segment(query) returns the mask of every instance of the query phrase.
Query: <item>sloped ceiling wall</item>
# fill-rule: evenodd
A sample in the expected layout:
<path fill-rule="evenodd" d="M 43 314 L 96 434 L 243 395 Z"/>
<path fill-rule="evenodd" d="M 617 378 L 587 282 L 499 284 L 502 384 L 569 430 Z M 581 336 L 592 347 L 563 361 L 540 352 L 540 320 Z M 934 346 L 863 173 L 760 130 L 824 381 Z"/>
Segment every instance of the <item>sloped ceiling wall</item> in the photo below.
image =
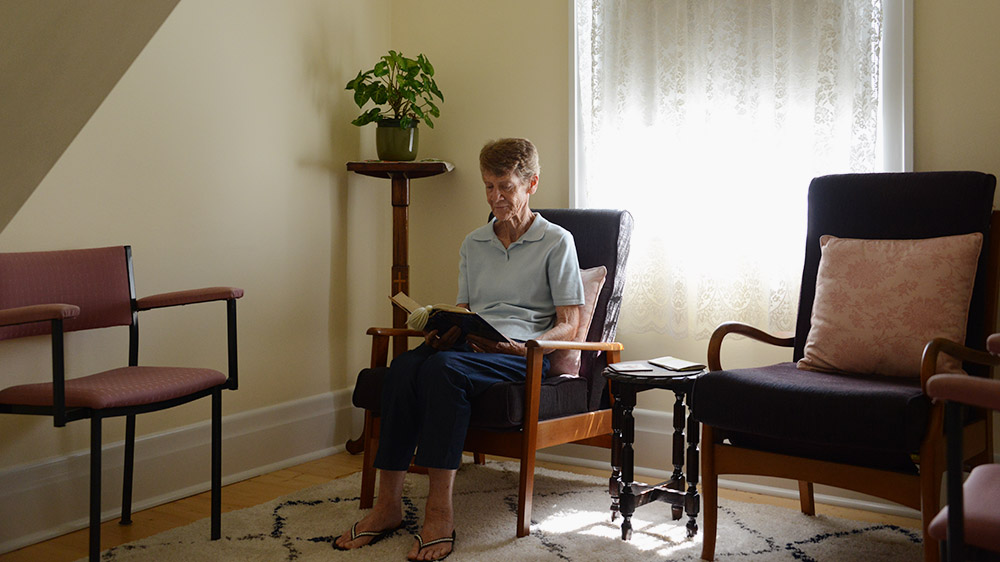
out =
<path fill-rule="evenodd" d="M 61 0 L 4 0 L 0 5 L 0 154 L 0 232 L 4 229 L 86 123 L 176 5 L 179 0 L 96 0 L 84 2 L 68 2 Z"/>

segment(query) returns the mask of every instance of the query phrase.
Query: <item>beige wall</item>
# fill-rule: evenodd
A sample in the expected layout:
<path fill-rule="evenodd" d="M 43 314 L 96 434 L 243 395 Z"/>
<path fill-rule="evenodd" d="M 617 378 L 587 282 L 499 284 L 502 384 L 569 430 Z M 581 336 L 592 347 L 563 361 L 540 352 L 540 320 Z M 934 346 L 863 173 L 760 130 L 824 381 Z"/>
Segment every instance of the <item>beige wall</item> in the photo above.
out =
<path fill-rule="evenodd" d="M 915 166 L 918 171 L 929 170 L 968 169 L 1000 174 L 1000 104 L 997 99 L 1000 83 L 1000 35 L 996 32 L 995 23 L 1000 20 L 1000 3 L 990 0 L 968 0 L 960 2 L 942 2 L 934 0 L 916 0 L 914 23 L 914 92 Z"/>
<path fill-rule="evenodd" d="M 532 138 L 541 149 L 543 173 L 534 207 L 568 205 L 569 2 L 564 0 L 493 2 L 383 0 L 379 2 L 304 0 L 298 2 L 182 1 L 84 129 L 0 237 L 1 251 L 43 249 L 131 243 L 136 255 L 136 280 L 140 294 L 213 284 L 237 284 L 248 290 L 240 304 L 241 390 L 225 397 L 228 414 L 348 387 L 367 358 L 366 325 L 388 322 L 389 202 L 385 183 L 345 174 L 344 161 L 374 157 L 373 132 L 347 124 L 356 112 L 342 84 L 389 48 L 430 56 L 446 99 L 436 129 L 421 129 L 421 157 L 443 158 L 457 164 L 454 173 L 412 183 L 411 234 L 412 294 L 421 301 L 449 301 L 454 298 L 458 242 L 487 215 L 475 157 L 488 138 L 517 135 Z M 998 109 L 992 95 L 1000 84 L 1000 65 L 994 64 L 1000 41 L 989 27 L 1000 18 L 1000 5 L 990 0 L 947 2 L 917 0 L 915 24 L 916 167 L 920 170 L 966 168 L 998 173 Z M 179 348 L 190 362 L 222 367 L 222 308 L 210 305 L 144 314 L 142 357 L 150 362 L 173 361 Z M 2 416 L 3 467 L 82 449 L 86 443 L 85 424 L 54 432 L 43 420 Z M 124 360 L 124 333 L 76 334 L 70 340 L 74 373 Z M 623 333 L 627 358 L 666 353 L 703 358 L 706 342 Z M 47 347 L 43 340 L 0 344 L 2 375 L 47 370 Z M 139 432 L 158 431 L 203 419 L 208 406 L 191 405 L 146 419 Z M 740 343 L 723 359 L 734 365 L 785 359 L 785 352 Z"/>
<path fill-rule="evenodd" d="M 201 0 L 180 3 L 0 237 L 1 251 L 15 251 L 132 244 L 138 295 L 226 283 L 243 287 L 247 296 L 239 302 L 241 389 L 224 397 L 226 415 L 349 387 L 346 372 L 357 372 L 361 362 L 348 363 L 344 350 L 359 347 L 369 318 L 360 323 L 350 318 L 347 271 L 367 272 L 372 252 L 349 247 L 346 233 L 357 222 L 371 223 L 372 205 L 352 191 L 343 163 L 360 157 L 362 132 L 349 124 L 354 109 L 342 85 L 388 45 L 389 2 Z M 225 369 L 225 308 L 219 303 L 142 314 L 141 360 L 148 364 L 190 364 Z M 86 448 L 87 424 L 77 423 L 53 432 L 50 420 L 17 416 L 1 416 L 2 466 L 10 466 Z M 114 328 L 106 333 L 71 334 L 68 339 L 70 375 L 121 365 L 127 358 L 127 333 Z M 0 342 L 0 376 L 26 381 L 48 372 L 48 340 Z M 138 428 L 142 435 L 206 419 L 208 403 L 197 403 L 143 417 Z M 120 424 L 107 424 L 106 442 L 121 438 Z"/>
<path fill-rule="evenodd" d="M 446 98 L 434 129 L 421 129 L 421 157 L 441 158 L 455 163 L 455 171 L 439 178 L 414 181 L 411 186 L 411 293 L 420 302 L 453 302 L 457 291 L 458 247 L 464 235 L 485 222 L 489 212 L 478 167 L 478 150 L 489 139 L 519 135 L 531 139 L 539 148 L 542 170 L 539 191 L 531 198 L 533 208 L 568 206 L 569 2 L 564 0 L 491 2 L 469 2 L 461 0 L 434 0 L 417 2 L 395 2 L 393 13 L 393 44 L 405 53 L 425 53 L 436 67 L 438 83 Z"/>

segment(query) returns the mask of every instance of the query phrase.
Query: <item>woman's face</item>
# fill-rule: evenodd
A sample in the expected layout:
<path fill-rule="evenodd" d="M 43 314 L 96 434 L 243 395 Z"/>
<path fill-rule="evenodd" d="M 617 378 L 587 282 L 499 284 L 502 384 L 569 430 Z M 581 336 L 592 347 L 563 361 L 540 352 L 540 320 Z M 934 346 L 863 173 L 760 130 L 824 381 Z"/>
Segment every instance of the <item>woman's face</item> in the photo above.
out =
<path fill-rule="evenodd" d="M 482 171 L 482 176 L 485 187 L 487 200 L 495 217 L 500 221 L 509 220 L 513 217 L 524 217 L 530 212 L 528 206 L 529 196 L 535 192 L 537 188 L 538 176 L 533 176 L 530 181 L 525 181 L 515 173 L 509 173 L 501 176 L 497 176 L 487 171 Z"/>

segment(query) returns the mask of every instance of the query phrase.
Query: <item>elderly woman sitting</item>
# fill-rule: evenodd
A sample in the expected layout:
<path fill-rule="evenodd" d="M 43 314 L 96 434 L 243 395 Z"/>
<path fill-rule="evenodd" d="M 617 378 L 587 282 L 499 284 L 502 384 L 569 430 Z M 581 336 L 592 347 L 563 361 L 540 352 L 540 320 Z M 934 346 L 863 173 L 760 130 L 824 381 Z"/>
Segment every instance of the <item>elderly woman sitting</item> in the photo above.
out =
<path fill-rule="evenodd" d="M 411 560 L 441 560 L 451 553 L 456 535 L 452 502 L 452 489 L 470 419 L 471 401 L 493 384 L 502 381 L 524 381 L 526 369 L 524 342 L 530 339 L 571 340 L 576 331 L 584 296 L 573 236 L 529 209 L 529 198 L 538 188 L 540 166 L 535 146 L 527 139 L 503 139 L 485 144 L 480 153 L 480 166 L 487 199 L 495 219 L 467 235 L 461 246 L 457 303 L 483 316 L 511 341 L 497 342 L 469 335 L 460 342 L 460 331 L 454 327 L 445 333 L 427 332 L 422 345 L 393 359 L 383 386 L 380 441 L 374 464 L 380 471 L 377 499 L 372 511 L 336 540 L 335 549 L 346 550 L 369 545 L 398 529 L 403 522 L 402 495 L 404 477 L 416 449 L 415 464 L 428 468 L 429 490 L 422 530 L 407 557 Z M 548 371 L 548 359 L 544 360 L 543 373 Z"/>

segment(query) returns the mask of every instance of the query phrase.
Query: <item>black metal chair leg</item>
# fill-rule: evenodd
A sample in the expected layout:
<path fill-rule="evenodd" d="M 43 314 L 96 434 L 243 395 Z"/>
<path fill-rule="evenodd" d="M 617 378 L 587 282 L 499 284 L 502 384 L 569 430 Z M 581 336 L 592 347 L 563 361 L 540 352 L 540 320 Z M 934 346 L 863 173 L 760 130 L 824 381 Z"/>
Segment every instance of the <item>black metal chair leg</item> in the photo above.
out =
<path fill-rule="evenodd" d="M 102 418 L 96 414 L 91 420 L 90 482 L 89 544 L 89 562 L 98 562 L 100 557 L 101 513 L 101 483 L 102 461 L 101 457 L 102 431 Z"/>
<path fill-rule="evenodd" d="M 221 436 L 222 398 L 221 389 L 216 389 L 212 395 L 212 431 L 211 489 L 211 540 L 218 540 L 221 536 L 221 466 L 222 462 L 221 447 Z"/>
<path fill-rule="evenodd" d="M 948 510 L 947 533 L 947 556 L 945 560 L 958 562 L 966 560 L 964 526 L 963 456 L 963 429 L 964 425 L 961 405 L 954 402 L 948 402 L 945 406 L 945 422 L 947 442 L 947 478 L 946 482 L 949 505 Z"/>
<path fill-rule="evenodd" d="M 120 525 L 130 525 L 132 522 L 131 518 L 134 463 L 135 430 L 136 418 L 134 414 L 126 415 L 126 429 L 124 455 L 122 496 L 122 507 L 121 518 L 119 522 Z"/>

